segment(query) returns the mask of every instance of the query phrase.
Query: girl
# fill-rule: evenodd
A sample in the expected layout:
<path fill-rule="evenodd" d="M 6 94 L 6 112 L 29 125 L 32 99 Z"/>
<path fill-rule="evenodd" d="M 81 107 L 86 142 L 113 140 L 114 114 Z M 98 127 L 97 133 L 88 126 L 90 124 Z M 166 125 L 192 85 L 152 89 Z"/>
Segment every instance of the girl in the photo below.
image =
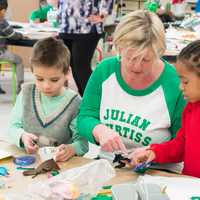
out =
<path fill-rule="evenodd" d="M 132 161 L 131 163 L 133 166 L 145 161 L 146 163 L 151 161 L 159 163 L 174 163 L 184 161 L 184 167 L 182 173 L 186 175 L 195 176 L 200 178 L 200 150 L 199 146 L 200 128 L 199 122 L 200 116 L 200 39 L 191 43 L 182 50 L 179 55 L 176 66 L 179 75 L 181 80 L 180 87 L 182 91 L 185 98 L 188 102 L 184 111 L 182 115 L 182 125 L 176 136 L 173 140 L 160 144 L 153 144 L 149 147 L 145 149 L 138 150 L 131 155 Z"/>

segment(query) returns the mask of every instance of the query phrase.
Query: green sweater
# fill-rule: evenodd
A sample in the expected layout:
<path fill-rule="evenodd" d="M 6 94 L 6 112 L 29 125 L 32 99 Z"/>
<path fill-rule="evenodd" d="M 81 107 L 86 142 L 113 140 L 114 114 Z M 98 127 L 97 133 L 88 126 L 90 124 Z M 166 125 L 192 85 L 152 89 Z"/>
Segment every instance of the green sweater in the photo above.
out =
<path fill-rule="evenodd" d="M 54 8 L 50 5 L 46 5 L 48 6 L 42 6 L 38 9 L 33 11 L 30 16 L 29 19 L 33 21 L 37 20 L 37 19 L 41 22 L 43 22 L 47 20 L 47 14 L 51 8 L 52 9 Z"/>
<path fill-rule="evenodd" d="M 9 130 L 9 135 L 13 143 L 20 147 L 20 139 L 23 133 L 27 132 L 39 135 L 43 135 L 55 138 L 58 144 L 71 144 L 75 149 L 77 155 L 82 155 L 88 151 L 88 142 L 82 137 L 77 134 L 76 120 L 76 116 L 79 109 L 80 99 L 76 93 L 69 89 L 65 90 L 64 94 L 59 96 L 51 97 L 45 96 L 37 90 L 34 84 L 24 84 L 22 91 L 17 98 L 16 103 L 12 111 L 11 120 Z"/>
<path fill-rule="evenodd" d="M 89 80 L 83 97 L 77 122 L 78 124 L 78 130 L 79 134 L 87 138 L 91 142 L 95 143 L 92 133 L 94 127 L 100 124 L 104 124 L 117 132 L 121 137 L 128 150 L 137 147 L 146 146 L 152 143 L 161 143 L 175 137 L 177 130 L 180 128 L 181 116 L 182 111 L 185 105 L 185 102 L 179 89 L 179 80 L 175 68 L 165 61 L 164 61 L 164 69 L 159 78 L 155 82 L 145 89 L 141 90 L 135 90 L 129 87 L 122 78 L 120 70 L 121 66 L 119 61 L 115 56 L 104 60 L 95 70 Z"/>

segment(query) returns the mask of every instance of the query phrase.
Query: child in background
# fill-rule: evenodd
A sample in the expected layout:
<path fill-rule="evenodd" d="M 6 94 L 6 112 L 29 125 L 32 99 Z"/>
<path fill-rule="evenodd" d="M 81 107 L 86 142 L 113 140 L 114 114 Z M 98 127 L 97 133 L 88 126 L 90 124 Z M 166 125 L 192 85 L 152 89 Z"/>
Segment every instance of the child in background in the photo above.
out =
<path fill-rule="evenodd" d="M 58 10 L 58 0 L 42 0 L 40 3 L 40 5 L 39 9 L 35 10 L 31 13 L 31 15 L 29 19 L 31 23 L 41 23 L 47 21 L 47 16 L 49 11 L 54 10 Z"/>
<path fill-rule="evenodd" d="M 17 55 L 7 50 L 6 40 L 19 40 L 24 38 L 24 37 L 21 33 L 15 32 L 11 26 L 10 26 L 5 18 L 6 12 L 8 5 L 7 0 L 0 0 L 0 61 L 9 61 L 15 64 L 16 66 L 17 84 L 17 93 L 19 93 L 21 88 L 21 85 L 24 81 L 24 68 L 22 63 L 22 59 Z M 6 92 L 1 89 L 3 88 L 0 88 L 0 93 L 4 93 Z"/>
<path fill-rule="evenodd" d="M 35 143 L 40 135 L 52 138 L 56 141 L 58 145 L 55 157 L 56 161 L 65 161 L 75 155 L 84 155 L 88 150 L 88 142 L 77 134 L 76 123 L 76 116 L 78 112 L 81 99 L 74 91 L 64 87 L 65 82 L 68 81 L 70 68 L 69 66 L 70 60 L 70 53 L 67 47 L 63 43 L 62 41 L 52 38 L 47 38 L 37 42 L 34 46 L 33 53 L 30 60 L 31 64 L 32 72 L 35 78 L 35 84 L 29 83 L 23 85 L 21 93 L 18 95 L 16 103 L 13 109 L 12 114 L 9 131 L 9 135 L 18 147 L 24 147 L 28 153 L 35 153 L 38 147 Z"/>
<path fill-rule="evenodd" d="M 181 80 L 180 87 L 181 88 L 185 98 L 188 102 L 182 115 L 182 125 L 177 134 L 176 138 L 170 141 L 160 144 L 151 144 L 148 148 L 144 149 L 139 149 L 131 155 L 132 159 L 131 164 L 134 166 L 142 162 L 149 162 L 151 161 L 159 163 L 174 163 L 184 161 L 184 167 L 182 173 L 186 175 L 195 176 L 200 178 L 200 150 L 199 146 L 200 132 L 200 39 L 191 43 L 182 50 L 179 55 L 177 61 L 176 68 Z"/>

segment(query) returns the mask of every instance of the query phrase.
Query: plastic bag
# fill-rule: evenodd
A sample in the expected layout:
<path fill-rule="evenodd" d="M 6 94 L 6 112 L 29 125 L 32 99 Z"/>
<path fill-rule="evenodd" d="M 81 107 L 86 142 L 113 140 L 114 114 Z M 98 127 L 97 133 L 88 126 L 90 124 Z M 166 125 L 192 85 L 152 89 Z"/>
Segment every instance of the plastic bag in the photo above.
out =
<path fill-rule="evenodd" d="M 57 200 L 72 199 L 76 199 L 80 196 L 87 196 L 87 198 L 81 198 L 84 199 L 90 199 L 91 196 L 95 195 L 100 188 L 110 179 L 115 176 L 115 171 L 108 161 L 101 159 L 103 160 L 98 160 L 82 166 L 80 167 L 70 169 L 63 172 L 58 175 L 47 180 L 40 182 L 35 183 L 37 184 L 31 184 L 25 192 L 21 191 L 17 193 L 8 194 L 6 200 L 28 200 L 32 199 L 43 200 Z"/>

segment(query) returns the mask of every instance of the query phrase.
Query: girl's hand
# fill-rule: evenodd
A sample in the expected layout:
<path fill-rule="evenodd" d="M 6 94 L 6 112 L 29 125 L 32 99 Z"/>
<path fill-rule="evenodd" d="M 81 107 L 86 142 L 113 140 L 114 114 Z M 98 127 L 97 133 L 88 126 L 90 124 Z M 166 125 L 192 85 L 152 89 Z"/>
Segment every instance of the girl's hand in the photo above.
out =
<path fill-rule="evenodd" d="M 109 128 L 104 125 L 100 124 L 95 127 L 93 131 L 93 134 L 96 140 L 100 145 L 102 150 L 106 151 L 107 152 L 121 151 L 122 153 L 127 154 L 127 150 L 120 137 L 116 132 Z"/>
<path fill-rule="evenodd" d="M 146 147 L 141 147 L 143 148 L 139 148 L 134 151 L 130 154 L 129 154 L 128 158 L 132 161 L 129 164 L 134 167 L 135 166 L 141 163 L 148 162 L 150 162 L 155 159 L 156 156 L 153 150 L 151 150 Z"/>
<path fill-rule="evenodd" d="M 38 140 L 38 136 L 34 135 L 35 134 L 25 132 L 24 134 L 23 132 L 21 139 L 24 145 L 26 152 L 31 154 L 36 153 L 37 149 L 38 151 L 38 145 L 37 147 L 36 141 Z"/>
<path fill-rule="evenodd" d="M 58 146 L 55 154 L 54 160 L 57 161 L 62 161 L 60 162 L 66 161 L 68 160 L 76 154 L 74 147 L 71 145 L 70 144 L 68 145 L 60 144 L 62 145 Z"/>

